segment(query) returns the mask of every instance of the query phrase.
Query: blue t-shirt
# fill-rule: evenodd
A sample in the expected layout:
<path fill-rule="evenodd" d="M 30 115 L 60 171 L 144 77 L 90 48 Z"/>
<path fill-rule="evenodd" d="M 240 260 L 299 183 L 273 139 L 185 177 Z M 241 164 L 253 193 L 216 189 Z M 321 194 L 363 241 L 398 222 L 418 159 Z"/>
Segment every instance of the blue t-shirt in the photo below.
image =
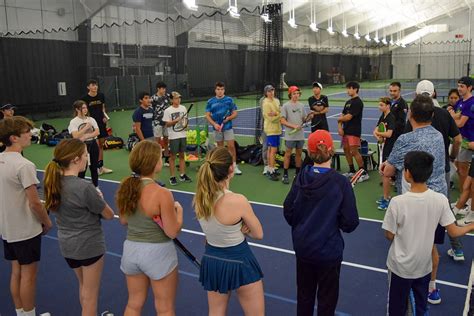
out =
<path fill-rule="evenodd" d="M 237 107 L 232 98 L 225 95 L 223 98 L 214 97 L 208 100 L 206 107 L 206 112 L 210 113 L 213 120 L 218 124 L 222 124 L 226 116 L 230 116 L 233 111 L 237 110 Z M 223 131 L 232 129 L 232 121 L 227 121 L 223 127 Z"/>
<path fill-rule="evenodd" d="M 145 109 L 140 106 L 134 112 L 132 117 L 133 121 L 134 122 L 141 123 L 141 130 L 145 139 L 150 138 L 154 136 L 153 129 L 153 117 L 154 113 L 152 107 Z"/>
<path fill-rule="evenodd" d="M 461 97 L 458 101 L 455 106 L 455 110 L 456 112 L 460 111 L 462 116 L 467 116 L 468 119 L 463 127 L 459 128 L 461 134 L 463 138 L 467 139 L 470 141 L 474 141 L 474 113 L 472 110 L 474 106 L 474 96 L 471 96 L 470 98 L 464 101 Z"/>
<path fill-rule="evenodd" d="M 411 151 L 424 151 L 434 156 L 433 171 L 427 182 L 428 187 L 434 191 L 443 194 L 447 197 L 447 185 L 445 175 L 445 152 L 443 144 L 443 138 L 442 134 L 430 125 L 419 128 L 411 132 L 401 135 L 396 141 L 387 161 L 397 169 L 397 182 L 398 192 L 402 192 L 401 184 L 401 180 L 403 176 L 404 162 L 405 155 Z"/>

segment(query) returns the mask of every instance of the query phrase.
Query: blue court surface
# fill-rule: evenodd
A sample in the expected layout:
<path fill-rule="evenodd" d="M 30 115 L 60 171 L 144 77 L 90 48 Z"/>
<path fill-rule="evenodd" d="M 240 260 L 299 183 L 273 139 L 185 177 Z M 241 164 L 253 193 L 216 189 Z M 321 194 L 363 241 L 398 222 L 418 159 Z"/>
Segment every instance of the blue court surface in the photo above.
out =
<path fill-rule="evenodd" d="M 337 315 L 384 315 L 386 310 L 387 284 L 387 276 L 385 262 L 389 244 L 383 236 L 380 220 L 361 219 L 360 225 L 354 233 L 344 235 L 346 243 L 343 263 L 340 280 L 340 293 Z M 283 217 L 281 206 L 258 203 L 252 203 L 254 211 L 259 218 L 264 228 L 264 239 L 260 241 L 251 241 L 251 247 L 261 265 L 264 275 L 266 315 L 296 315 L 296 296 L 295 257 L 292 249 L 291 232 Z M 77 282 L 74 274 L 60 254 L 55 230 L 51 230 L 43 239 L 42 254 L 37 290 L 37 312 L 49 311 L 53 315 L 79 315 L 80 307 L 77 292 Z M 99 303 L 99 312 L 108 310 L 117 315 L 122 315 L 127 301 L 127 291 L 125 278 L 119 267 L 123 241 L 126 235 L 126 229 L 116 220 L 104 221 L 103 226 L 108 250 L 102 279 Z M 448 240 L 439 248 L 441 256 L 438 283 L 443 301 L 439 306 L 430 306 L 430 315 L 461 315 L 464 303 L 474 247 L 471 236 L 463 237 L 466 259 L 465 263 L 455 263 L 446 254 L 449 244 Z M 180 254 L 179 261 L 179 282 L 176 305 L 177 315 L 208 315 L 206 293 L 198 282 L 198 270 Z M 203 253 L 205 241 L 191 205 L 193 193 L 173 191 L 174 196 L 184 207 L 184 226 L 179 238 L 199 259 Z M 6 260 L 0 260 L 0 315 L 14 315 L 14 310 L 8 289 L 10 267 Z M 113 198 L 118 187 L 118 182 L 101 180 L 100 186 L 109 204 L 114 206 Z M 243 315 L 235 295 L 233 295 L 227 315 Z M 152 298 L 150 294 L 142 315 L 152 315 L 154 310 Z M 43 173 L 39 172 L 40 179 Z"/>

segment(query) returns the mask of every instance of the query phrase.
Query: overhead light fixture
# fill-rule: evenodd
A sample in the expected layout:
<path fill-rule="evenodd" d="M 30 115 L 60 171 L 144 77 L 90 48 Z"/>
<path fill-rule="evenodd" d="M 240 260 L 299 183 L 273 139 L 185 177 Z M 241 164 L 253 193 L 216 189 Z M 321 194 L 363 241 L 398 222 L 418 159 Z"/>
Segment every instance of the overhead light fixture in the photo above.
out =
<path fill-rule="evenodd" d="M 330 35 L 334 35 L 335 33 L 332 27 L 333 26 L 329 26 L 327 30 L 327 31 Z"/>
<path fill-rule="evenodd" d="M 187 9 L 194 11 L 197 11 L 198 10 L 198 6 L 196 5 L 195 0 L 183 0 L 183 4 L 187 7 Z"/>
<path fill-rule="evenodd" d="M 261 17 L 265 23 L 270 23 L 272 22 L 270 18 L 269 17 L 268 13 L 265 13 L 261 15 Z"/>
<path fill-rule="evenodd" d="M 329 5 L 329 14 L 330 18 L 328 20 L 328 26 L 327 31 L 330 35 L 334 35 L 335 33 L 332 26 L 333 24 L 333 22 L 331 14 L 331 8 Z"/>
<path fill-rule="evenodd" d="M 364 37 L 367 42 L 370 42 L 371 40 L 369 33 L 364 36 L 366 37 Z"/>
<path fill-rule="evenodd" d="M 347 26 L 345 16 L 345 10 L 343 10 L 343 29 L 341 33 L 343 36 L 347 38 L 349 36 L 347 32 Z"/>
<path fill-rule="evenodd" d="M 393 33 L 392 35 L 391 33 L 390 38 L 389 44 L 393 46 L 395 45 L 395 43 L 393 39 Z"/>
<path fill-rule="evenodd" d="M 388 44 L 386 38 L 385 37 L 380 41 L 385 45 L 387 45 Z"/>
<path fill-rule="evenodd" d="M 375 33 L 374 42 L 376 43 L 380 43 L 380 41 L 378 37 L 378 30 L 376 30 Z"/>
<path fill-rule="evenodd" d="M 346 29 L 344 29 L 341 33 L 343 36 L 347 38 L 349 36 Z"/>
<path fill-rule="evenodd" d="M 293 0 L 290 0 L 290 5 L 289 18 L 287 23 L 291 26 L 289 27 L 291 27 L 295 29 L 297 28 L 297 25 L 295 19 L 295 10 Z"/>
<path fill-rule="evenodd" d="M 237 4 L 237 0 L 234 0 L 234 3 L 232 3 L 232 0 L 229 0 L 229 8 L 227 10 L 229 13 L 231 17 L 235 18 L 239 18 L 240 16 Z"/>
<path fill-rule="evenodd" d="M 310 0 L 311 2 L 310 1 L 311 18 L 311 22 L 309 26 L 310 28 L 313 32 L 317 32 L 318 30 L 316 20 L 316 12 L 314 3 L 312 3 L 316 0 Z"/>
<path fill-rule="evenodd" d="M 355 31 L 354 35 L 353 35 L 356 40 L 360 40 L 360 35 L 358 31 L 358 25 L 356 25 L 355 30 Z"/>

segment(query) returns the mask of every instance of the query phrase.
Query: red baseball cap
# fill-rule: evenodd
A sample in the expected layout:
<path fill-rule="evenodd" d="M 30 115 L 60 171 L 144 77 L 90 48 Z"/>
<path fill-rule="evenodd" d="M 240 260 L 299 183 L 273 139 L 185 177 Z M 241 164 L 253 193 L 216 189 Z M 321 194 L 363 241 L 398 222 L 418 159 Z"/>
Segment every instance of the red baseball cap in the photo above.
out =
<path fill-rule="evenodd" d="M 308 150 L 311 152 L 316 152 L 317 150 L 317 146 L 321 144 L 326 146 L 328 150 L 332 150 L 333 148 L 333 140 L 329 132 L 325 130 L 316 130 L 316 131 L 310 134 L 308 138 Z"/>
<path fill-rule="evenodd" d="M 300 90 L 297 86 L 290 86 L 288 89 L 288 94 L 291 99 L 291 97 L 292 93 L 297 91 L 301 91 Z"/>

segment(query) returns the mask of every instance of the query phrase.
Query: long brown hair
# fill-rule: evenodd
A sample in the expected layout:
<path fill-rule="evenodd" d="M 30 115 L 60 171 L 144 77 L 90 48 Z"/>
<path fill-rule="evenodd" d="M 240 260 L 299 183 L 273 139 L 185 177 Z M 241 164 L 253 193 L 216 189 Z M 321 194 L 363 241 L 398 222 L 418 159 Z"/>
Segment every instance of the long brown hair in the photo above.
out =
<path fill-rule="evenodd" d="M 81 113 L 83 105 L 87 105 L 87 103 L 85 101 L 81 100 L 76 100 L 73 104 L 74 113 L 73 114 L 74 117 L 78 116 L 78 109 Z"/>
<path fill-rule="evenodd" d="M 214 205 L 218 195 L 223 190 L 219 184 L 219 183 L 227 178 L 229 174 L 229 168 L 234 163 L 230 153 L 225 147 L 219 147 L 210 151 L 207 155 L 205 161 L 198 171 L 196 193 L 193 202 L 197 218 L 199 219 L 203 218 L 208 219 L 213 213 Z"/>
<path fill-rule="evenodd" d="M 49 210 L 56 211 L 61 201 L 61 176 L 64 169 L 68 168 L 70 164 L 74 159 L 83 155 L 86 150 L 86 145 L 78 139 L 63 139 L 55 148 L 52 161 L 46 166 L 44 178 L 45 206 Z"/>
<path fill-rule="evenodd" d="M 116 204 L 118 207 L 120 216 L 128 216 L 134 214 L 136 210 L 138 202 L 141 196 L 140 175 L 149 175 L 153 173 L 157 164 L 161 158 L 161 152 L 162 154 L 161 146 L 155 142 L 147 141 L 142 141 L 135 145 L 129 156 L 129 166 L 133 173 L 133 175 L 123 179 L 116 195 Z"/>

